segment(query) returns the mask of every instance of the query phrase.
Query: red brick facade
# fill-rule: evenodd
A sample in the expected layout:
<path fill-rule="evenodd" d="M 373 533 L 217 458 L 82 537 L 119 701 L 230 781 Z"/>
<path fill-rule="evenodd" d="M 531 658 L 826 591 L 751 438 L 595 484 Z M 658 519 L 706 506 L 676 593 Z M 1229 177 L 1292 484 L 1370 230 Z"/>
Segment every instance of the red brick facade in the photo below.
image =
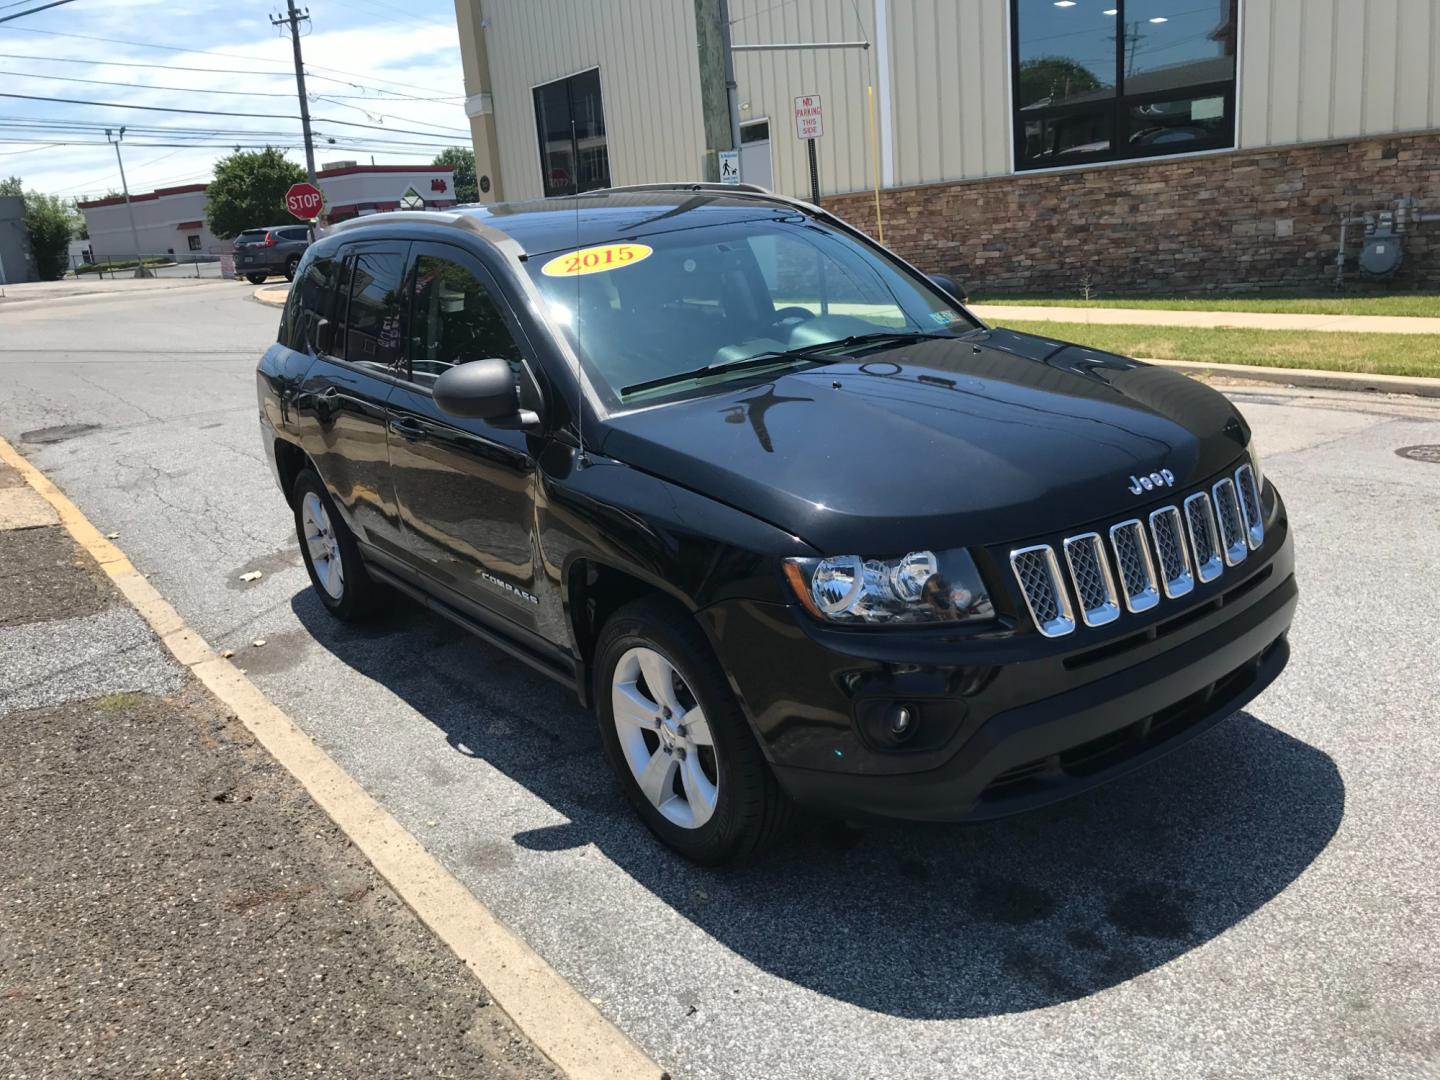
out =
<path fill-rule="evenodd" d="M 1440 213 L 1440 132 L 1408 136 L 1267 149 L 885 190 L 881 194 L 886 243 L 924 271 L 949 273 L 974 292 L 1081 292 L 1086 281 L 1100 294 L 1252 287 L 1319 287 L 1333 282 L 1341 214 L 1392 209 L 1398 197 L 1415 196 L 1423 212 Z M 1440 220 L 1409 231 L 1404 264 L 1395 276 L 1383 282 L 1362 278 L 1355 266 L 1363 229 L 1351 226 L 1347 238 L 1347 288 L 1440 288 Z M 826 197 L 826 207 L 874 234 L 873 192 Z"/>

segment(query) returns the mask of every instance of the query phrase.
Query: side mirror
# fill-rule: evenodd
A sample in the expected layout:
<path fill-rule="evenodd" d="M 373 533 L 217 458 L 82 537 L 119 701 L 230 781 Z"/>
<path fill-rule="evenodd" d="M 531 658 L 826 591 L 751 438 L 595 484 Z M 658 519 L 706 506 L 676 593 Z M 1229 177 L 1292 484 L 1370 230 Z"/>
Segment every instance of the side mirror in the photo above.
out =
<path fill-rule="evenodd" d="M 434 382 L 432 392 L 436 404 L 444 412 L 455 417 L 482 420 L 497 428 L 512 429 L 529 427 L 539 423 L 539 416 L 534 411 L 520 408 L 518 383 L 510 363 L 504 359 L 490 358 L 457 365 L 445 370 Z"/>
<path fill-rule="evenodd" d="M 965 291 L 948 275 L 940 274 L 931 274 L 927 276 L 931 283 L 943 292 L 962 304 L 968 302 L 968 297 Z"/>

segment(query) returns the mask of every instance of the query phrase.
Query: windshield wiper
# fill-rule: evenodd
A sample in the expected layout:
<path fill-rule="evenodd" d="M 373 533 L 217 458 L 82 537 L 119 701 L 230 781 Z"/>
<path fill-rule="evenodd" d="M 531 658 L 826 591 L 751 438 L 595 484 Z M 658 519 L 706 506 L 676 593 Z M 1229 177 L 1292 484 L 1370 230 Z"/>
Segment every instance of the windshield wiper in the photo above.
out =
<path fill-rule="evenodd" d="M 620 392 L 624 395 L 717 374 L 763 366 L 778 360 L 816 361 L 812 349 L 769 351 L 734 360 L 708 364 L 702 367 L 670 374 L 623 387 Z"/>
<path fill-rule="evenodd" d="M 956 335 L 931 333 L 922 331 L 883 331 L 852 336 L 799 349 L 767 351 L 735 360 L 708 364 L 698 368 L 674 373 L 622 387 L 621 394 L 625 395 L 709 376 L 761 366 L 779 360 L 798 360 L 818 363 L 823 362 L 816 354 L 822 352 L 875 342 L 890 340 L 950 339 Z"/>

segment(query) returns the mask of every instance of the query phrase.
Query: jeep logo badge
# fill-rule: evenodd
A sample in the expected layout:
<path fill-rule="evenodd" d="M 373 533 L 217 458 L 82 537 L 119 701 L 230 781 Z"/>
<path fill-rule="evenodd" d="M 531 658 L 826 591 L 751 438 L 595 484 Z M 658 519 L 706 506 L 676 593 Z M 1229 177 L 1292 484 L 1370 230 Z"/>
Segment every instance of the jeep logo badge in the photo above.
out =
<path fill-rule="evenodd" d="M 1129 489 L 1134 494 L 1140 494 L 1157 489 L 1174 485 L 1175 477 L 1171 470 L 1167 469 L 1141 476 L 1131 475 Z"/>

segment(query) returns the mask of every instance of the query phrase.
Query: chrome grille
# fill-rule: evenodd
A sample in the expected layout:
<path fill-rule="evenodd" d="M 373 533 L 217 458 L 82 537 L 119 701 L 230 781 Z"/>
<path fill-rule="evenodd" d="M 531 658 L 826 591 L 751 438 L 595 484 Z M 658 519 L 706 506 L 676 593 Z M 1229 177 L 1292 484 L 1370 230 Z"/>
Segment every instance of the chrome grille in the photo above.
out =
<path fill-rule="evenodd" d="M 1073 631 L 1075 624 L 1067 592 L 1062 581 L 1053 548 L 1043 544 L 1010 552 L 1010 561 L 1028 608 L 1040 632 L 1048 637 L 1062 636 Z"/>
<path fill-rule="evenodd" d="M 1216 483 L 1212 489 L 1220 531 L 1221 542 L 1226 564 L 1233 566 L 1246 559 L 1249 548 L 1242 519 L 1239 501 L 1233 481 L 1225 478 Z"/>
<path fill-rule="evenodd" d="M 1149 516 L 1150 532 L 1153 539 L 1157 565 L 1166 598 L 1173 599 L 1186 595 L 1195 587 L 1179 510 L 1173 506 L 1167 506 L 1153 512 Z"/>
<path fill-rule="evenodd" d="M 1102 626 L 1119 618 L 1120 612 L 1115 584 L 1105 553 L 1102 539 L 1098 533 L 1092 532 L 1064 539 L 1064 549 L 1072 581 L 1080 604 L 1082 620 L 1089 626 Z"/>
<path fill-rule="evenodd" d="M 1142 525 L 1139 519 L 1132 519 L 1110 527 L 1110 539 L 1115 552 L 1119 583 L 1129 612 L 1138 613 L 1151 609 L 1160 601 L 1155 571 Z"/>
<path fill-rule="evenodd" d="M 1184 503 L 1191 543 L 1195 558 L 1196 575 L 1201 583 L 1208 583 L 1220 575 L 1224 567 L 1219 548 L 1218 531 L 1209 496 L 1204 492 L 1199 492 L 1187 498 Z"/>
<path fill-rule="evenodd" d="M 1151 511 L 1145 519 L 1131 518 L 1104 529 L 1065 537 L 1059 545 L 1038 544 L 1011 551 L 1009 557 L 1030 614 L 1043 635 L 1056 638 L 1073 632 L 1081 620 L 1088 627 L 1100 627 L 1116 621 L 1124 610 L 1137 614 L 1152 610 L 1164 599 L 1178 599 L 1192 592 L 1197 585 L 1213 582 L 1264 543 L 1262 492 L 1252 465 L 1246 462 L 1215 483 L 1186 497 L 1180 505 L 1166 505 Z M 1056 553 L 1063 550 L 1064 572 Z"/>
<path fill-rule="evenodd" d="M 1261 506 L 1259 482 L 1249 464 L 1241 466 L 1235 473 L 1235 482 L 1244 519 L 1249 547 L 1253 550 L 1259 548 L 1263 542 L 1264 534 L 1263 512 Z"/>

